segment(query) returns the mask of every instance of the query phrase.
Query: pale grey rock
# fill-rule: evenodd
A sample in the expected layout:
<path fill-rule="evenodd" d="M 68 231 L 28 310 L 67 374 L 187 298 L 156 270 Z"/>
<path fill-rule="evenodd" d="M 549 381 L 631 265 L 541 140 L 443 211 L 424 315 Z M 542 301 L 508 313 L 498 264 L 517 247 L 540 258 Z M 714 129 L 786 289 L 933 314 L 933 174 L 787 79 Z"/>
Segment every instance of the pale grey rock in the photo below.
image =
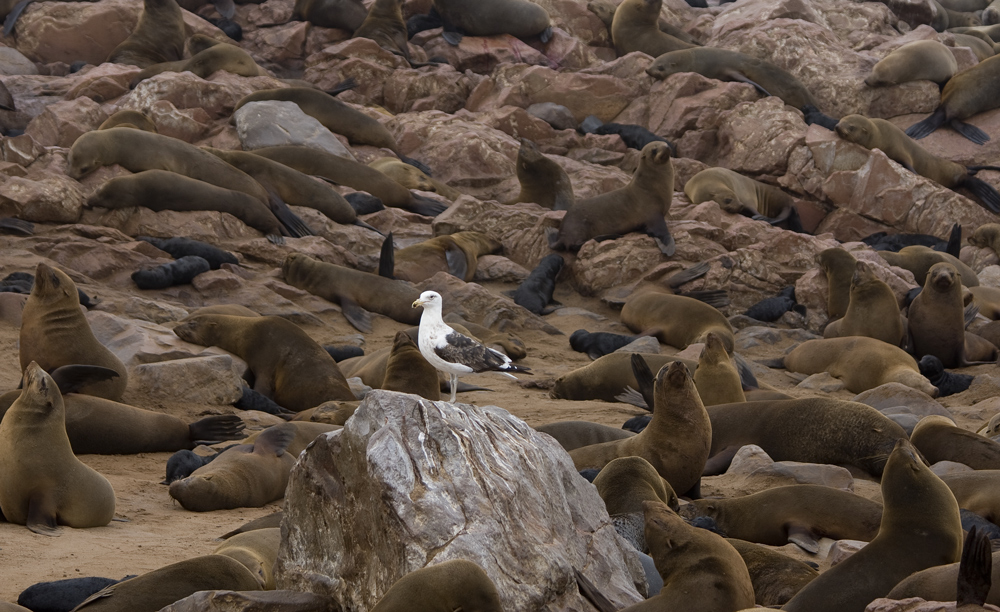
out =
<path fill-rule="evenodd" d="M 929 467 L 933 473 L 940 477 L 947 475 L 955 474 L 964 472 L 973 471 L 973 468 L 967 465 L 961 463 L 949 461 L 939 461 Z"/>
<path fill-rule="evenodd" d="M 478 258 L 477 266 L 473 280 L 477 282 L 492 281 L 519 283 L 528 277 L 531 271 L 503 256 L 497 255 L 485 255 Z"/>
<path fill-rule="evenodd" d="M 901 426 L 907 434 L 909 436 L 921 419 L 923 418 L 913 414 L 901 413 L 891 413 L 886 415 L 886 417 L 892 420 Z"/>
<path fill-rule="evenodd" d="M 243 384 L 241 378 L 233 370 L 233 358 L 227 354 L 173 360 L 139 365 L 129 370 L 130 389 L 152 397 L 167 399 L 174 402 L 220 405 L 231 405 L 241 397 Z"/>
<path fill-rule="evenodd" d="M 820 391 L 828 393 L 836 392 L 845 388 L 845 384 L 840 380 L 832 376 L 827 372 L 820 372 L 807 377 L 799 383 L 796 387 L 803 390 Z"/>
<path fill-rule="evenodd" d="M 812 484 L 826 486 L 852 492 L 854 488 L 854 480 L 849 470 L 839 466 L 824 464 L 817 464 L 788 461 L 775 462 L 761 447 L 754 445 L 746 445 L 738 451 L 726 473 L 751 477 L 764 477 L 785 481 L 789 484 Z"/>
<path fill-rule="evenodd" d="M 322 150 L 338 156 L 353 160 L 354 156 L 333 134 L 316 119 L 304 113 L 296 103 L 284 101 L 261 101 L 247 103 L 233 114 L 239 137 L 244 150 L 250 151 L 266 147 L 288 145 L 302 145 Z"/>
<path fill-rule="evenodd" d="M 828 559 L 832 567 L 840 563 L 859 551 L 867 545 L 867 542 L 854 540 L 838 540 L 831 548 L 829 554 Z"/>
<path fill-rule="evenodd" d="M 921 417 L 932 415 L 941 415 L 953 419 L 952 413 L 939 403 L 924 393 L 898 383 L 888 383 L 858 394 L 852 401 L 863 403 L 872 407 L 884 414 L 911 414 Z"/>
<path fill-rule="evenodd" d="M 347 380 L 348 384 L 355 397 L 360 400 L 364 398 L 368 393 L 372 391 L 372 387 L 365 385 L 360 377 L 353 377 L 348 379 Z"/>
<path fill-rule="evenodd" d="M 315 594 L 281 590 L 270 591 L 200 591 L 163 608 L 160 612 L 328 612 L 331 608 L 331 603 L 328 599 Z"/>
<path fill-rule="evenodd" d="M 11 47 L 0 47 L 0 75 L 34 75 L 38 74 L 38 68 L 31 60 L 15 49 Z"/>
<path fill-rule="evenodd" d="M 616 350 L 615 352 L 635 353 L 660 354 L 660 343 L 655 337 L 649 336 L 642 336 L 630 343 Z"/>
<path fill-rule="evenodd" d="M 463 558 L 479 564 L 495 583 L 506 610 L 593 610 L 577 589 L 572 568 L 581 569 L 618 609 L 642 600 L 634 585 L 646 585 L 643 571 L 630 546 L 618 537 L 595 488 L 578 475 L 569 457 L 552 438 L 541 435 L 501 408 L 427 401 L 413 395 L 377 390 L 371 392 L 341 431 L 319 436 L 300 458 L 291 475 L 285 498 L 286 531 L 275 568 L 277 587 L 331 596 L 343 610 L 368 610 L 402 575 L 430 564 Z"/>
<path fill-rule="evenodd" d="M 823 337 L 801 329 L 786 329 L 774 328 L 757 325 L 743 328 L 735 333 L 735 348 L 739 351 L 743 351 L 764 345 L 775 345 L 787 342 L 793 342 L 798 343 Z"/>
<path fill-rule="evenodd" d="M 557 130 L 576 129 L 577 122 L 569 108 L 562 105 L 550 102 L 534 103 L 527 107 L 526 112 L 533 116 L 543 120 Z"/>

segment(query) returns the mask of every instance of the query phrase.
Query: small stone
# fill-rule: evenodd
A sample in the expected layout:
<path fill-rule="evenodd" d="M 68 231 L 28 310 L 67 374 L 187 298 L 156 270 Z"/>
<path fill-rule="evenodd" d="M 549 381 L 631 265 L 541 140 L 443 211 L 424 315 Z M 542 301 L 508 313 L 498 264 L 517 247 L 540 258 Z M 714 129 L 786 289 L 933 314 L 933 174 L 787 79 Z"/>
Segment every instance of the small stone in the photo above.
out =
<path fill-rule="evenodd" d="M 242 379 L 232 371 L 233 359 L 228 355 L 215 355 L 211 356 L 180 359 L 140 365 L 130 369 L 130 390 L 156 398 L 161 398 L 166 401 L 218 405 L 231 405 L 242 396 Z"/>

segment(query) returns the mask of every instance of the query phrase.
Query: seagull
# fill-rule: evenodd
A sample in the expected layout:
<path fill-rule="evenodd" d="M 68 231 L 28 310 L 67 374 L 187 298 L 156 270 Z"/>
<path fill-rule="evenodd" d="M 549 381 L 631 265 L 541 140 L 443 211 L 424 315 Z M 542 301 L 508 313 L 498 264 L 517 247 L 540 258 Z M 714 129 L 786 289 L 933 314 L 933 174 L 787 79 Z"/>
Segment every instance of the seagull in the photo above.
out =
<path fill-rule="evenodd" d="M 509 357 L 498 351 L 487 347 L 477 340 L 460 333 L 445 323 L 442 318 L 442 297 L 435 291 L 424 291 L 412 305 L 413 309 L 421 305 L 424 309 L 419 323 L 418 346 L 421 353 L 428 362 L 438 370 L 449 374 L 451 397 L 450 402 L 455 403 L 458 377 L 465 374 L 492 371 L 498 372 L 516 380 L 509 372 L 531 373 L 529 368 L 513 364 Z"/>

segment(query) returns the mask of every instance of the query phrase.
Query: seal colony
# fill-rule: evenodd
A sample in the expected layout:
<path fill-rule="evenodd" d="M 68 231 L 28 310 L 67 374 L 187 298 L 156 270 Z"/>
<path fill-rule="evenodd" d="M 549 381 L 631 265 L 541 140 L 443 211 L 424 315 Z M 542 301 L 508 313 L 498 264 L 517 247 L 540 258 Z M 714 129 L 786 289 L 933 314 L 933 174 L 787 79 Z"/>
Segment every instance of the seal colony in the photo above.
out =
<path fill-rule="evenodd" d="M 288 565 L 313 544 L 362 562 L 370 550 L 390 570 L 429 533 L 456 534 L 394 584 L 366 571 L 346 572 L 342 587 L 372 589 L 364 608 L 387 612 L 427 608 L 503 610 L 583 606 L 580 593 L 600 610 L 678 608 L 741 611 L 759 605 L 855 611 L 907 584 L 968 604 L 982 587 L 983 538 L 969 539 L 962 587 L 950 568 L 962 544 L 957 520 L 997 537 L 1000 418 L 992 401 L 1000 311 L 995 150 L 941 130 L 916 144 L 902 130 L 940 105 L 945 126 L 994 136 L 991 68 L 996 28 L 934 34 L 915 15 L 877 3 L 852 3 L 848 32 L 841 4 L 803 0 L 793 15 L 776 3 L 622 1 L 436 0 L 420 7 L 395 0 L 315 0 L 237 8 L 224 0 L 150 0 L 125 7 L 101 0 L 85 4 L 9 2 L 8 64 L 17 63 L 0 88 L 0 244 L 0 380 L 0 504 L 4 567 L 0 599 L 13 601 L 23 589 L 61 594 L 60 576 L 87 575 L 69 609 L 158 610 L 198 590 L 239 589 L 241 598 L 290 606 L 306 597 Z M 375 426 L 412 427 L 450 413 L 454 424 L 425 433 L 420 451 L 367 478 L 419 503 L 420 534 L 331 542 L 333 522 L 294 542 L 303 492 L 382 512 L 388 496 L 298 477 L 322 448 L 340 447 L 346 460 L 327 467 L 349 477 L 402 448 L 388 435 L 351 450 L 343 444 L 372 413 L 375 398 L 411 403 L 416 413 Z M 514 590 L 492 561 L 547 553 L 505 492 L 526 484 L 545 504 L 577 491 L 574 503 L 542 510 L 588 520 L 553 545 L 604 556 L 537 575 L 517 560 L 503 570 L 529 573 Z M 430 487 L 434 477 L 461 503 L 473 482 L 440 471 L 410 485 L 407 472 L 439 459 L 474 467 L 497 458 L 529 436 L 548 457 L 504 472 L 500 490 L 460 518 Z M 251 124 L 231 122 L 235 107 L 297 104 L 324 138 L 337 138 L 352 157 L 339 159 L 284 122 L 291 144 L 255 149 Z M 453 547 L 477 533 L 479 518 L 504 530 L 480 558 Z M 975 22 L 962 11 L 991 11 L 948 0 L 930 26 Z M 831 568 L 835 537 L 868 541 L 866 548 Z M 517 383 L 463 376 L 478 369 L 516 375 Z M 520 589 L 542 592 L 552 600 L 512 604 Z M 63 535 L 40 548 L 35 538 L 54 529 Z M 948 573 L 953 594 L 939 588 L 938 572 Z M 486 412 L 507 429 L 482 428 Z"/>

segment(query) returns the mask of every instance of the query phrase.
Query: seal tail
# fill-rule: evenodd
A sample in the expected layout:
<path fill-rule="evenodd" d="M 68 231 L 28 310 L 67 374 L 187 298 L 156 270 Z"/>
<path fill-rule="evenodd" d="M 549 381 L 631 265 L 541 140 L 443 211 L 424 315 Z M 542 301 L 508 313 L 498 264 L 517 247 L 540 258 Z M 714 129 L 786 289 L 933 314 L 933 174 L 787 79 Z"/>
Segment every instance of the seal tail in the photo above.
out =
<path fill-rule="evenodd" d="M 391 231 L 383 241 L 380 252 L 378 275 L 390 279 L 395 279 L 394 274 L 394 256 L 393 235 Z"/>
<path fill-rule="evenodd" d="M 945 112 L 942 106 L 937 108 L 930 116 L 923 120 L 910 126 L 904 132 L 913 139 L 921 139 L 927 136 L 945 123 Z"/>
<path fill-rule="evenodd" d="M 15 26 L 17 20 L 21 14 L 32 0 L 22 0 L 17 3 L 7 16 L 4 22 L 3 35 L 5 37 L 11 34 Z"/>
<path fill-rule="evenodd" d="M 945 252 L 957 258 L 960 256 L 961 242 L 961 225 L 957 224 L 953 224 L 947 245 L 945 249 Z"/>
<path fill-rule="evenodd" d="M 829 130 L 834 131 L 838 122 L 839 121 L 821 112 L 818 108 L 810 104 L 806 104 L 799 110 L 803 111 L 805 123 L 808 125 L 817 124 Z"/>
<path fill-rule="evenodd" d="M 422 162 L 413 158 L 408 157 L 401 154 L 397 154 L 401 161 L 416 168 L 425 174 L 429 177 L 433 176 L 432 170 L 428 166 Z"/>
<path fill-rule="evenodd" d="M 965 123 L 956 119 L 952 119 L 949 123 L 950 127 L 963 136 L 974 143 L 980 145 L 984 144 L 990 140 L 990 136 L 982 130 L 971 124 Z"/>
<path fill-rule="evenodd" d="M 959 184 L 972 193 L 983 207 L 995 214 L 1000 214 L 1000 194 L 992 186 L 978 178 L 972 177 L 967 177 Z"/>

